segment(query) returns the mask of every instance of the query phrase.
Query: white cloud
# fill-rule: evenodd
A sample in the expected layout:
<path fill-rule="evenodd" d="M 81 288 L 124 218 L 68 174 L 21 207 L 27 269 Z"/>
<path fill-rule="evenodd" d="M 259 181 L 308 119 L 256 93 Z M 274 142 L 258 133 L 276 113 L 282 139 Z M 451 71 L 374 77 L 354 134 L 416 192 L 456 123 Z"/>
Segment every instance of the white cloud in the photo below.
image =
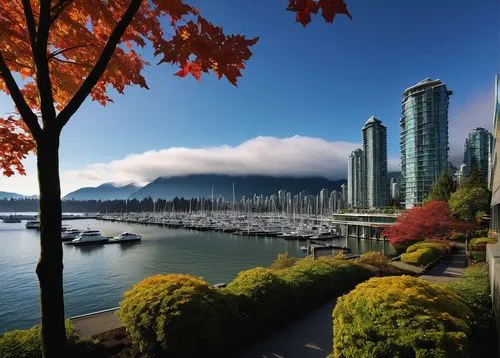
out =
<path fill-rule="evenodd" d="M 458 165 L 462 162 L 465 139 L 474 127 L 482 127 L 490 131 L 492 126 L 493 118 L 494 99 L 493 88 L 487 91 L 481 92 L 471 96 L 469 100 L 464 103 L 464 105 L 456 108 L 450 105 L 449 124 L 449 139 L 450 150 L 449 152 L 450 160 L 454 165 Z"/>
<path fill-rule="evenodd" d="M 85 169 L 77 171 L 65 171 L 62 175 L 62 182 L 93 186 L 105 182 L 125 183 L 131 181 L 142 184 L 149 182 L 159 176 L 170 176 L 205 173 L 213 173 L 239 175 L 246 174 L 259 174 L 280 176 L 289 175 L 297 176 L 318 175 L 334 179 L 346 178 L 347 168 L 347 159 L 350 152 L 357 148 L 361 144 L 346 142 L 332 142 L 317 138 L 298 136 L 286 138 L 267 137 L 259 136 L 235 146 L 226 145 L 202 148 L 194 148 L 176 147 L 155 151 L 149 151 L 139 154 L 131 154 L 122 159 L 109 162 L 88 165 Z"/>

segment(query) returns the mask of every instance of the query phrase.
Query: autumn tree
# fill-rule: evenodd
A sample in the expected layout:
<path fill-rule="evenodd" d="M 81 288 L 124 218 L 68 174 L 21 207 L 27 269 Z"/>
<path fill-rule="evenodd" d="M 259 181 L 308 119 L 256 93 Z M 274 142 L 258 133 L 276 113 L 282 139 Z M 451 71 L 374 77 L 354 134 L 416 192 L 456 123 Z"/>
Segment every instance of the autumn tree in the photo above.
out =
<path fill-rule="evenodd" d="M 62 129 L 78 110 L 87 97 L 103 105 L 113 101 L 107 91 L 112 88 L 122 95 L 126 86 L 137 85 L 147 89 L 147 84 L 142 72 L 151 61 L 179 66 L 176 76 L 192 75 L 199 80 L 202 73 L 212 72 L 219 78 L 224 77 L 235 86 L 251 54 L 250 47 L 256 44 L 257 38 L 225 34 L 220 26 L 213 25 L 196 9 L 180 0 L 16 0 L 2 2 L 0 6 L 0 89 L 12 98 L 15 108 L 14 115 L 0 119 L 0 169 L 4 175 L 12 175 L 15 171 L 24 174 L 22 160 L 30 153 L 36 153 L 40 200 L 39 204 L 41 253 L 36 270 L 40 285 L 43 352 L 46 357 L 59 357 L 65 346 L 61 233 L 61 209 L 59 169 L 59 140 Z M 312 15 L 321 14 L 325 21 L 332 23 L 336 14 L 349 14 L 343 0 L 288 0 L 287 10 L 296 13 L 296 20 L 306 27 Z M 148 60 L 136 49 L 151 45 L 154 58 Z"/>
<path fill-rule="evenodd" d="M 449 172 L 445 171 L 438 179 L 436 183 L 433 186 L 426 200 L 432 201 L 433 200 L 448 201 L 451 195 L 456 189 L 456 184 Z"/>
<path fill-rule="evenodd" d="M 447 203 L 444 201 L 429 201 L 420 207 L 415 207 L 407 211 L 399 218 L 395 224 L 384 229 L 382 235 L 387 237 L 393 246 L 400 248 L 406 247 L 416 242 L 426 240 L 439 240 L 448 238 L 456 227 L 456 223 L 453 218 Z"/>

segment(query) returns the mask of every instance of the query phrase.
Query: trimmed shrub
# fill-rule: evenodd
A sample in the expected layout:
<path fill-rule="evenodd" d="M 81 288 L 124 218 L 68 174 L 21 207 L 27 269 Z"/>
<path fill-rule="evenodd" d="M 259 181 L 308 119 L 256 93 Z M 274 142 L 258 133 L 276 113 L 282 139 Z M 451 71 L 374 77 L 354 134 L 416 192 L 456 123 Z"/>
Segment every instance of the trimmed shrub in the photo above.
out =
<path fill-rule="evenodd" d="M 401 261 L 407 263 L 411 264 L 424 266 L 432 262 L 438 258 L 448 253 L 450 249 L 448 245 L 439 242 L 433 241 L 423 241 L 415 244 L 407 248 L 406 253 L 401 255 Z"/>
<path fill-rule="evenodd" d="M 469 331 L 470 310 L 459 296 L 439 286 L 420 279 L 407 276 L 397 276 L 395 277 L 373 278 L 366 282 L 360 284 L 351 292 L 338 299 L 333 315 L 334 341 L 334 357 L 340 357 L 467 357 L 467 335 Z"/>
<path fill-rule="evenodd" d="M 7 332 L 0 336 L 0 357 L 5 358 L 37 358 L 42 357 L 41 328 L 40 324 L 29 329 L 23 330 L 15 330 Z M 68 319 L 65 323 L 66 327 L 67 344 L 70 346 L 75 345 L 79 340 L 78 336 L 75 329 Z"/>
<path fill-rule="evenodd" d="M 222 290 L 216 289 L 210 286 L 204 281 L 189 275 L 174 274 L 158 275 L 142 280 L 125 293 L 118 314 L 132 340 L 139 350 L 148 356 L 192 357 L 201 351 L 206 352 L 215 346 L 223 337 L 223 326 L 228 317 L 228 301 Z"/>
<path fill-rule="evenodd" d="M 385 273 L 389 271 L 389 263 L 388 259 L 385 255 L 380 252 L 376 251 L 371 251 L 361 255 L 359 258 L 355 259 L 355 262 L 360 263 L 358 264 L 368 265 L 369 268 L 376 273 L 379 274 Z"/>
<path fill-rule="evenodd" d="M 495 243 L 497 242 L 496 238 L 481 237 L 479 238 L 474 238 L 470 240 L 470 246 L 473 251 L 475 247 L 482 247 L 485 249 L 487 243 Z"/>
<path fill-rule="evenodd" d="M 294 257 L 290 257 L 287 253 L 282 253 L 284 254 L 278 254 L 277 258 L 274 261 L 271 265 L 270 268 L 274 270 L 279 270 L 293 266 L 299 259 Z"/>
<path fill-rule="evenodd" d="M 270 322 L 284 310 L 284 300 L 286 296 L 286 289 L 285 282 L 271 269 L 260 267 L 246 270 L 239 273 L 234 280 L 229 283 L 225 289 L 225 291 L 237 297 L 239 318 L 246 322 L 259 323 L 266 323 Z"/>
<path fill-rule="evenodd" d="M 424 266 L 430 263 L 442 255 L 440 252 L 431 248 L 422 248 L 417 250 L 410 253 L 406 253 L 401 255 L 401 261 L 410 264 Z"/>

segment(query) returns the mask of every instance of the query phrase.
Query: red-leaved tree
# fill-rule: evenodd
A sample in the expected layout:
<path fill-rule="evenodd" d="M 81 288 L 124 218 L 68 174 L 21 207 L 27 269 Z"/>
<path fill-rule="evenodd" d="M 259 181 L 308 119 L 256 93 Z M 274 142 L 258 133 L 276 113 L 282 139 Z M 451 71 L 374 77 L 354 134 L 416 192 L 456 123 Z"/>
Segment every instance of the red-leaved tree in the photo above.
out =
<path fill-rule="evenodd" d="M 409 210 L 400 217 L 395 224 L 384 229 L 382 233 L 394 246 L 407 246 L 413 243 L 424 240 L 442 240 L 450 237 L 452 233 L 456 229 L 459 224 L 455 221 L 451 213 L 447 202 L 443 201 L 430 201 L 419 207 L 415 207 Z"/>
<path fill-rule="evenodd" d="M 225 34 L 222 28 L 211 23 L 195 8 L 180 0 L 3 0 L 0 6 L 0 90 L 8 94 L 13 101 L 17 114 L 0 120 L 0 172 L 10 177 L 15 171 L 24 174 L 22 160 L 30 153 L 36 154 L 39 188 L 39 204 L 41 253 L 36 270 L 40 286 L 43 353 L 47 357 L 62 357 L 65 344 L 63 287 L 63 260 L 61 242 L 61 199 L 59 171 L 59 142 L 61 130 L 78 110 L 88 96 L 103 105 L 113 101 L 107 91 L 112 88 L 122 95 L 126 86 L 137 85 L 148 89 L 143 73 L 144 68 L 152 62 L 176 65 L 180 68 L 175 74 L 181 77 L 191 75 L 199 80 L 202 73 L 212 72 L 219 78 L 224 77 L 235 86 L 251 54 L 250 47 L 256 44 L 257 38 Z M 288 0 L 287 10 L 296 13 L 296 20 L 305 26 L 311 21 L 311 15 L 320 13 L 326 22 L 332 23 L 336 14 L 349 14 L 343 0 Z M 152 47 L 154 54 L 152 59 L 146 59 L 139 49 L 147 45 Z"/>

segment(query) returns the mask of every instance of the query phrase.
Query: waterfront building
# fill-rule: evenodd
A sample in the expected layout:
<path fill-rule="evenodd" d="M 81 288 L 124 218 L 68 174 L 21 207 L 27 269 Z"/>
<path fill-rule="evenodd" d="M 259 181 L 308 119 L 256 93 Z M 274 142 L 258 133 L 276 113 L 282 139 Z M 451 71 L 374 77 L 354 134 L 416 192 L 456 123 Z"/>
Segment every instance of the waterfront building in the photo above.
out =
<path fill-rule="evenodd" d="M 470 172 L 475 169 L 479 170 L 486 175 L 489 173 L 491 162 L 492 146 L 493 138 L 490 132 L 483 128 L 478 127 L 473 129 L 469 134 L 465 141 L 464 150 L 464 162 Z"/>
<path fill-rule="evenodd" d="M 365 167 L 364 171 L 366 176 L 365 182 L 366 188 L 366 203 L 368 207 L 373 208 L 387 206 L 389 199 L 387 169 L 387 133 L 386 128 L 380 121 L 372 115 L 367 121 L 362 129 L 364 162 Z"/>
<path fill-rule="evenodd" d="M 351 153 L 348 159 L 348 170 L 347 199 L 349 207 L 362 207 L 366 206 L 366 173 L 365 156 L 362 149 L 357 149 Z"/>
<path fill-rule="evenodd" d="M 400 187 L 401 194 L 407 209 L 424 202 L 433 185 L 448 166 L 448 110 L 449 98 L 453 92 L 448 90 L 445 83 L 428 78 L 408 88 L 403 92 L 402 109 L 402 115 L 400 121 L 400 140 L 402 181 Z"/>
<path fill-rule="evenodd" d="M 321 189 L 320 193 L 319 194 L 319 211 L 320 215 L 326 215 L 328 212 L 329 194 L 329 190 L 327 189 Z"/>
<path fill-rule="evenodd" d="M 348 185 L 346 184 L 341 184 L 340 189 L 341 187 L 341 200 L 344 207 L 347 203 L 348 199 Z"/>

